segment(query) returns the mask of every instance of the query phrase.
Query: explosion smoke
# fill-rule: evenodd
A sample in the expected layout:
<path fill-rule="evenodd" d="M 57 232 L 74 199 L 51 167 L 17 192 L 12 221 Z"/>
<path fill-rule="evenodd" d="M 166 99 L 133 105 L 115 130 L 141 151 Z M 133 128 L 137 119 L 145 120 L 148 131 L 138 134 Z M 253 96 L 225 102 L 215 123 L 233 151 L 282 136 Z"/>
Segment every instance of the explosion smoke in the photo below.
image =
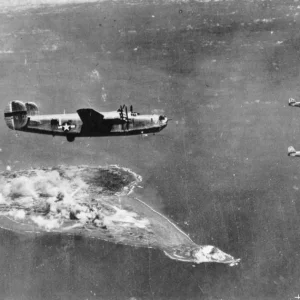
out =
<path fill-rule="evenodd" d="M 116 166 L 98 167 L 77 166 L 73 167 L 60 166 L 55 168 L 45 168 L 5 173 L 0 178 L 0 227 L 20 232 L 50 232 L 74 234 L 80 234 L 86 236 L 129 245 L 163 249 L 166 255 L 173 259 L 198 263 L 211 261 L 225 263 L 233 265 L 239 261 L 214 246 L 198 246 L 183 232 L 169 220 L 139 199 L 128 196 L 142 179 L 142 178 L 130 170 Z"/>

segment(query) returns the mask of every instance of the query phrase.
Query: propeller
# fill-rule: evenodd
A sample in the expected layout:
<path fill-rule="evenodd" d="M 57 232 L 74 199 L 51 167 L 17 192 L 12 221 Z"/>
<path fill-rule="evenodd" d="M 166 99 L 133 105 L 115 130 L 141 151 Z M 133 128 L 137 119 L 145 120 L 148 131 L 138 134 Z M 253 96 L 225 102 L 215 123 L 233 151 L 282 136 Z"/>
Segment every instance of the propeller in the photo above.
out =
<path fill-rule="evenodd" d="M 123 111 L 121 105 L 120 107 L 120 117 L 122 121 L 123 119 Z"/>
<path fill-rule="evenodd" d="M 119 112 L 120 110 L 120 118 L 121 120 L 126 122 L 126 128 L 128 131 L 129 127 L 129 123 L 130 121 L 128 115 L 128 110 L 126 105 L 120 105 Z M 122 128 L 124 131 L 124 123 L 122 123 Z M 132 105 L 131 108 L 129 109 L 132 109 Z M 124 111 L 125 109 L 125 113 Z"/>
<path fill-rule="evenodd" d="M 128 113 L 127 106 L 125 106 L 126 118 L 126 125 L 127 131 L 129 128 L 129 122 Z"/>

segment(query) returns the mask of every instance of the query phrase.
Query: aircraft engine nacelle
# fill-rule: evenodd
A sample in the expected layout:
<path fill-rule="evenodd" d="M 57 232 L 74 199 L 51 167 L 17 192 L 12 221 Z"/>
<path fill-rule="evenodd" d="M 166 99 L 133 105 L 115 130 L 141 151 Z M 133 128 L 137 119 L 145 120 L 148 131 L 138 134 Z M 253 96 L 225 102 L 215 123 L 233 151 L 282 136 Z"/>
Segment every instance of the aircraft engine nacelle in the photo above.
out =
<path fill-rule="evenodd" d="M 25 103 L 25 104 L 27 112 L 28 115 L 30 116 L 37 115 L 39 113 L 38 106 L 33 102 L 29 102 Z"/>
<path fill-rule="evenodd" d="M 27 111 L 26 106 L 22 101 L 16 100 L 15 101 L 11 101 L 6 107 L 4 111 L 5 122 L 10 129 L 19 129 L 25 126 L 27 122 Z"/>

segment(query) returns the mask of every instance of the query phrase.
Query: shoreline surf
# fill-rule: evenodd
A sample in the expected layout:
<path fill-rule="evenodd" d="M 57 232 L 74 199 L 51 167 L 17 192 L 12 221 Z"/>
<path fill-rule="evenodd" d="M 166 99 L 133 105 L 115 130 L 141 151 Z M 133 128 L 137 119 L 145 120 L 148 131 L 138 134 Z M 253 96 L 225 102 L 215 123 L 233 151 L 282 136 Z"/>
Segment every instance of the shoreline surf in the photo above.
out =
<path fill-rule="evenodd" d="M 20 233 L 36 233 L 40 234 L 44 232 L 79 235 L 137 247 L 156 248 L 161 250 L 169 257 L 176 260 L 196 263 L 207 262 L 217 262 L 235 265 L 239 261 L 214 246 L 203 246 L 195 244 L 188 235 L 164 215 L 154 209 L 142 200 L 132 195 L 136 186 L 142 181 L 142 177 L 131 170 L 117 165 L 112 165 L 104 167 L 75 166 L 60 166 L 52 168 L 40 168 L 2 173 L 0 179 L 0 227 Z"/>

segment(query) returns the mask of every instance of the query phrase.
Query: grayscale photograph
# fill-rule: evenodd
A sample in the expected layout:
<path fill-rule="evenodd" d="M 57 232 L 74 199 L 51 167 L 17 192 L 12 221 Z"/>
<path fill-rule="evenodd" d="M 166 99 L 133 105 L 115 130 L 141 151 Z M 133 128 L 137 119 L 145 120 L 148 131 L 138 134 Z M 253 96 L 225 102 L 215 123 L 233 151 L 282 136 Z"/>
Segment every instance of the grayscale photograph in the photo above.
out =
<path fill-rule="evenodd" d="M 266 300 L 300 300 L 300 0 L 0 0 L 0 11 L 0 166 L 0 300 Z"/>

